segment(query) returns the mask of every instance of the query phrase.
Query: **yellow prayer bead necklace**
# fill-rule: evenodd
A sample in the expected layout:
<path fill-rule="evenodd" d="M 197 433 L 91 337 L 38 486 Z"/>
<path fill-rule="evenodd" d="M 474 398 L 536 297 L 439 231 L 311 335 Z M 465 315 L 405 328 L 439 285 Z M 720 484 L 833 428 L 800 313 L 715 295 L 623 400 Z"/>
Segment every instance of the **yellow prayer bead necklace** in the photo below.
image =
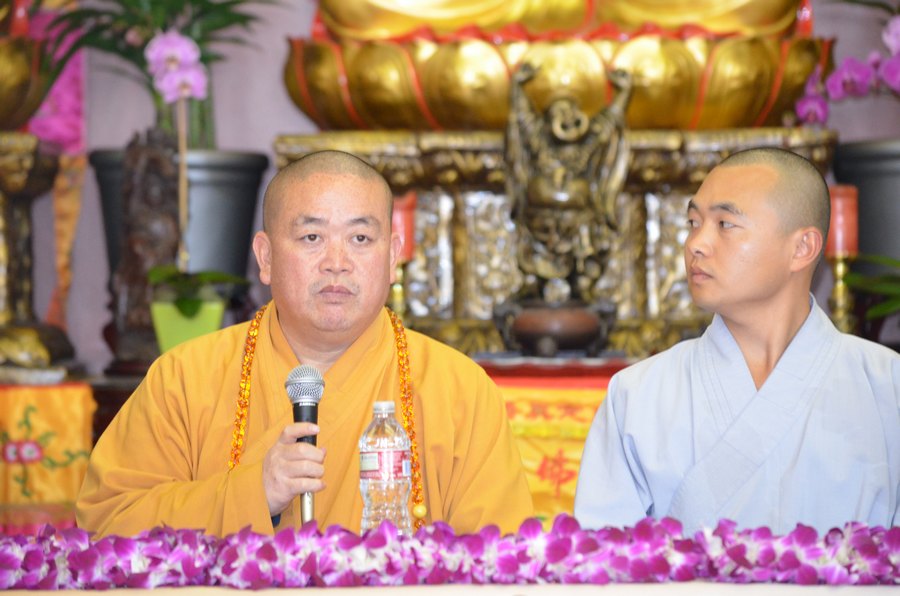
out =
<path fill-rule="evenodd" d="M 417 441 L 414 426 L 414 419 L 408 350 L 405 329 L 399 317 L 392 311 L 388 309 L 394 333 L 400 382 L 401 415 L 403 426 L 410 440 L 412 485 L 411 494 L 413 504 L 412 511 L 415 529 L 423 528 L 427 510 L 424 504 L 424 495 Z M 245 343 L 230 455 L 228 466 L 230 470 L 239 464 L 245 438 L 247 417 L 250 400 L 251 368 L 255 353 L 259 326 L 267 305 L 263 305 L 258 311 L 250 324 Z"/>
<path fill-rule="evenodd" d="M 254 358 L 259 325 L 268 304 L 264 304 L 258 311 L 250 323 L 245 343 L 239 387 L 230 455 L 228 466 L 230 471 L 239 463 L 243 447 L 250 396 L 251 374 L 252 363 Z"/>
<path fill-rule="evenodd" d="M 417 530 L 424 526 L 424 521 L 427 511 L 424 501 L 423 487 L 416 435 L 414 427 L 414 417 L 408 350 L 405 329 L 401 320 L 392 310 L 388 309 L 395 336 L 395 344 L 397 352 L 400 383 L 401 416 L 404 429 L 409 437 L 410 443 L 411 476 L 414 525 Z"/>

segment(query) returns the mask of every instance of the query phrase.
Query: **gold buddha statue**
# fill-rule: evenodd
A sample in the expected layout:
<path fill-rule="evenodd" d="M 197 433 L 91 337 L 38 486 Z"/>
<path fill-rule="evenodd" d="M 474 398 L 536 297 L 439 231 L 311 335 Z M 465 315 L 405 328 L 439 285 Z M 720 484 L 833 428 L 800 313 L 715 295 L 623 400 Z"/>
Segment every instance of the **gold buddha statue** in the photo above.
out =
<path fill-rule="evenodd" d="M 320 0 L 320 12 L 324 23 L 338 38 L 360 40 L 379 40 L 399 38 L 411 34 L 424 27 L 430 28 L 438 35 L 447 35 L 467 26 L 474 26 L 486 31 L 496 31 L 516 23 L 532 33 L 587 31 L 605 23 L 613 23 L 626 32 L 650 23 L 672 30 L 688 25 L 699 25 L 714 33 L 738 33 L 748 35 L 770 35 L 783 33 L 793 24 L 801 0 L 696 0 L 676 2 L 664 0 L 419 0 L 412 2 L 401 0 Z"/>

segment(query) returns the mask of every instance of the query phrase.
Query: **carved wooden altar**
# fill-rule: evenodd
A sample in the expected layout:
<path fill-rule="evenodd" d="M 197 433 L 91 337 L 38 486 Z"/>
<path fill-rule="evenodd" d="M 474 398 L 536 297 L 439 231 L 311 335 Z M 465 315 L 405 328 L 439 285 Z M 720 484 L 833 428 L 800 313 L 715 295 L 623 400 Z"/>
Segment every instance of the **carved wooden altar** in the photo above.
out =
<path fill-rule="evenodd" d="M 416 249 L 404 277 L 410 325 L 467 353 L 504 351 L 503 343 L 492 320 L 492 309 L 517 289 L 522 281 L 515 254 L 516 230 L 510 216 L 510 203 L 504 193 L 505 169 L 502 132 L 334 131 L 311 135 L 287 135 L 276 138 L 275 150 L 280 168 L 310 152 L 326 148 L 350 151 L 370 161 L 387 179 L 397 195 L 413 189 L 418 193 L 415 226 Z M 617 319 L 608 347 L 638 358 L 666 348 L 682 338 L 699 334 L 709 317 L 693 307 L 685 278 L 682 253 L 686 234 L 686 204 L 711 168 L 732 152 L 752 147 L 775 146 L 789 149 L 813 161 L 824 175 L 830 167 L 837 135 L 832 131 L 801 128 L 743 128 L 711 131 L 629 130 L 627 134 L 632 153 L 625 184 L 615 203 L 619 228 L 610 238 L 610 259 L 600 281 L 604 296 L 617 304 Z"/>

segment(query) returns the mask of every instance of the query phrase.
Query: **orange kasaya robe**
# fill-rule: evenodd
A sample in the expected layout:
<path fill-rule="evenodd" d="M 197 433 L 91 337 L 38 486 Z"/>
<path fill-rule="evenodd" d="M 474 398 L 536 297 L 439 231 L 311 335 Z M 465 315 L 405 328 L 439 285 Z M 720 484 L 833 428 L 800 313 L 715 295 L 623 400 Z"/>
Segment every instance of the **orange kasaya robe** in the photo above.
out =
<path fill-rule="evenodd" d="M 98 441 L 76 505 L 78 526 L 101 535 L 130 535 L 163 524 L 178 528 L 196 528 L 222 537 L 248 526 L 261 534 L 300 524 L 299 496 L 282 514 L 278 529 L 273 527 L 263 488 L 262 469 L 264 456 L 293 416 L 283 383 L 291 370 L 299 364 L 282 333 L 274 305 L 262 317 L 253 365 L 245 447 L 238 466 L 228 469 L 247 323 L 239 324 L 183 344 L 162 355 Z M 478 365 L 462 354 L 419 333 L 407 330 L 417 436 L 422 464 L 427 521 L 445 520 L 459 533 L 471 533 L 488 524 L 497 524 L 503 532 L 515 531 L 524 519 L 533 515 L 532 499 L 498 388 Z M 391 322 L 385 310 L 324 376 L 325 388 L 318 410 L 318 446 L 327 448 L 324 490 L 315 494 L 315 515 L 321 530 L 335 523 L 358 533 L 363 505 L 359 490 L 358 440 L 371 419 L 374 401 L 393 399 L 400 413 L 397 356 Z"/>

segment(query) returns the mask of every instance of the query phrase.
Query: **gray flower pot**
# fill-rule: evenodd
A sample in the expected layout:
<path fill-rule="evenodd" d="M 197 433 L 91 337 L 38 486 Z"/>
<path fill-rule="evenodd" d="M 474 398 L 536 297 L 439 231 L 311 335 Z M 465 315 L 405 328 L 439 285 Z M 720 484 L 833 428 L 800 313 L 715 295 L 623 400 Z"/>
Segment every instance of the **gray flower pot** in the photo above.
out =
<path fill-rule="evenodd" d="M 189 150 L 187 159 L 188 167 L 190 215 L 187 238 L 191 271 L 220 270 L 242 276 L 246 274 L 253 225 L 262 176 L 268 166 L 268 156 L 259 153 L 204 150 Z M 94 167 L 100 190 L 110 273 L 116 270 L 119 260 L 124 226 L 121 194 L 124 150 L 97 150 L 90 153 L 90 163 Z"/>

